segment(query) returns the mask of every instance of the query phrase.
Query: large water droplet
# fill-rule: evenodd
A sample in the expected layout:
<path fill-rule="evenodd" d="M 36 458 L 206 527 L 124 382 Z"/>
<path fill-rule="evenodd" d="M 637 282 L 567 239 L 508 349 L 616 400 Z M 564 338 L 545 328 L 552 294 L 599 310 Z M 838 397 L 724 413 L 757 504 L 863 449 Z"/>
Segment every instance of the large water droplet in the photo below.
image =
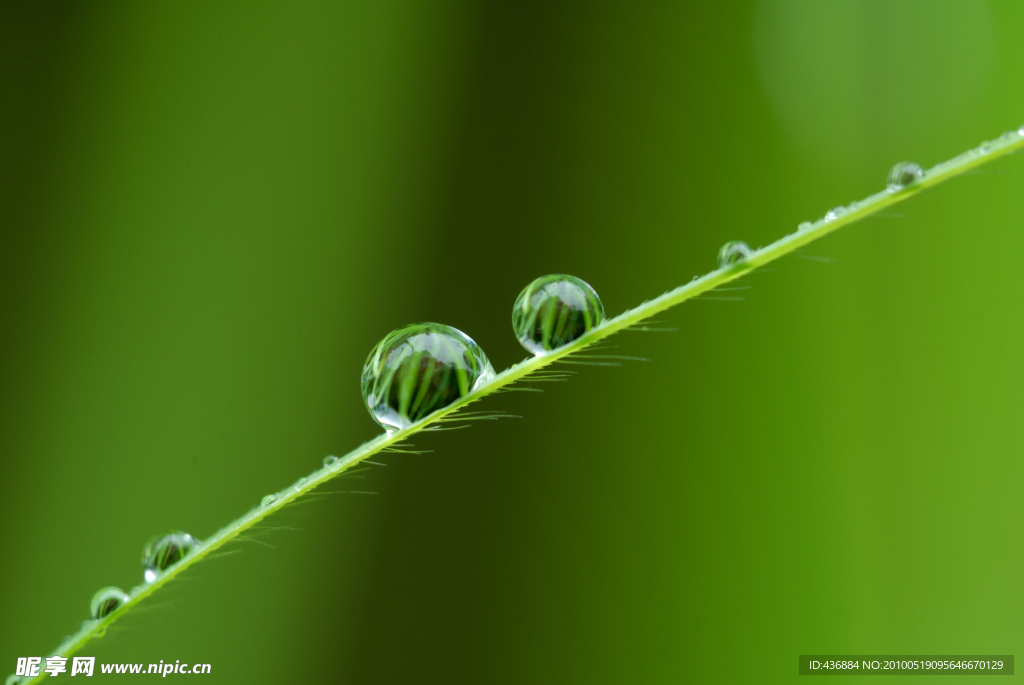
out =
<path fill-rule="evenodd" d="M 887 189 L 891 192 L 895 192 L 916 181 L 924 177 L 923 169 L 917 164 L 912 162 L 900 162 L 893 167 L 888 176 L 887 181 Z"/>
<path fill-rule="evenodd" d="M 518 296 L 513 306 L 512 319 L 513 330 L 520 343 L 527 351 L 539 356 L 566 345 L 594 328 L 604 320 L 605 314 L 603 303 L 593 288 L 581 279 L 569 275 L 554 274 L 539 278 L 530 283 Z"/>
<path fill-rule="evenodd" d="M 752 251 L 746 243 L 742 241 L 731 241 L 724 244 L 721 248 L 718 254 L 718 264 L 719 268 L 724 268 L 738 263 L 743 261 L 749 257 Z"/>
<path fill-rule="evenodd" d="M 269 494 L 262 498 L 261 503 L 261 507 L 265 508 L 269 506 L 274 503 L 277 499 L 277 494 Z"/>
<path fill-rule="evenodd" d="M 147 582 L 152 582 L 159 574 L 179 561 L 192 551 L 199 543 L 190 535 L 180 531 L 168 531 L 152 537 L 146 545 L 143 551 L 142 561 L 145 571 L 144 575 Z"/>
<path fill-rule="evenodd" d="M 103 618 L 111 613 L 129 600 L 129 596 L 118 587 L 108 586 L 97 591 L 94 595 L 91 601 L 90 608 L 91 616 L 95 619 Z"/>
<path fill-rule="evenodd" d="M 449 405 L 494 377 L 494 370 L 481 348 L 468 336 L 453 327 L 432 323 L 421 323 L 407 326 L 391 332 L 372 350 L 363 367 L 361 385 L 364 401 L 372 417 L 387 430 L 402 429 Z"/>
<path fill-rule="evenodd" d="M 323 464 L 326 468 L 335 465 L 339 460 L 338 456 L 331 455 L 324 457 Z"/>

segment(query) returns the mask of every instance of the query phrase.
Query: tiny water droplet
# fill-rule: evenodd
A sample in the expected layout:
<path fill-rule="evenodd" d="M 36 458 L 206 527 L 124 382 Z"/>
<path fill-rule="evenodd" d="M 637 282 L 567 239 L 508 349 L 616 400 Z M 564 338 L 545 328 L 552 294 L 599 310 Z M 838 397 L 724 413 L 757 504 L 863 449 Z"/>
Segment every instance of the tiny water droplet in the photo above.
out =
<path fill-rule="evenodd" d="M 95 619 L 100 619 L 108 615 L 125 603 L 129 601 L 129 596 L 117 587 L 109 586 L 101 589 L 96 592 L 91 600 L 90 609 L 91 616 Z"/>
<path fill-rule="evenodd" d="M 924 174 L 923 170 L 918 164 L 904 161 L 897 164 L 891 169 L 887 179 L 887 189 L 891 192 L 895 192 L 916 181 L 923 178 Z"/>
<path fill-rule="evenodd" d="M 296 486 L 300 487 L 304 485 L 307 481 L 308 480 L 306 477 L 302 477 L 296 482 Z"/>
<path fill-rule="evenodd" d="M 1024 137 L 1024 125 L 1023 125 L 1017 130 L 1018 135 Z"/>
<path fill-rule="evenodd" d="M 697 281 L 700 277 L 699 275 L 694 275 L 691 280 L 691 282 Z"/>
<path fill-rule="evenodd" d="M 277 494 L 267 494 L 261 501 L 261 507 L 265 508 L 269 506 L 274 503 L 277 499 Z"/>
<path fill-rule="evenodd" d="M 326 468 L 335 465 L 339 460 L 338 456 L 331 455 L 324 457 L 323 464 Z"/>
<path fill-rule="evenodd" d="M 718 267 L 722 268 L 736 264 L 748 258 L 752 252 L 748 245 L 742 241 L 731 241 L 724 244 L 721 248 L 718 254 Z"/>
<path fill-rule="evenodd" d="M 824 217 L 824 222 L 830 222 L 835 220 L 839 218 L 844 215 L 847 211 L 845 207 L 840 206 L 832 209 L 827 212 Z"/>
<path fill-rule="evenodd" d="M 168 531 L 152 537 L 147 543 L 143 551 L 142 561 L 145 571 L 144 576 L 147 582 L 155 580 L 159 573 L 172 566 L 194 550 L 198 543 L 190 534 L 179 531 Z"/>
<path fill-rule="evenodd" d="M 894 192 L 901 190 L 906 186 L 924 177 L 923 169 L 917 164 L 912 162 L 900 162 L 892 168 L 887 178 L 887 191 Z"/>
<path fill-rule="evenodd" d="M 514 332 L 520 343 L 528 352 L 540 356 L 570 343 L 594 328 L 604 320 L 605 314 L 603 303 L 594 289 L 581 279 L 566 274 L 554 274 L 535 279 L 518 296 L 513 307 L 512 322 Z"/>
<path fill-rule="evenodd" d="M 468 336 L 453 327 L 434 323 L 419 323 L 400 328 L 387 335 L 371 352 L 364 365 L 361 380 L 362 396 L 372 417 L 388 431 L 405 428 L 434 412 L 449 405 L 494 377 L 494 370 L 481 348 Z"/>
<path fill-rule="evenodd" d="M 811 229 L 813 225 L 810 221 L 806 221 L 801 223 L 798 225 L 798 230 L 803 231 L 805 231 Z"/>
<path fill-rule="evenodd" d="M 981 155 L 986 155 L 990 153 L 992 148 L 992 145 L 990 141 L 986 141 L 979 146 L 978 151 Z"/>

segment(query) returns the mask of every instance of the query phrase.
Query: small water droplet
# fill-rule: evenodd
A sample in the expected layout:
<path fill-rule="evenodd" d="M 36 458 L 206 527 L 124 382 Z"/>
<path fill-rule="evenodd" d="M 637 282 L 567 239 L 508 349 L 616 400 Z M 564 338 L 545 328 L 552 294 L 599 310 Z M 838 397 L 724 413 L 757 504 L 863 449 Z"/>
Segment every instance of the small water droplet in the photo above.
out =
<path fill-rule="evenodd" d="M 805 221 L 798 225 L 798 230 L 803 231 L 810 230 L 813 225 L 810 221 Z"/>
<path fill-rule="evenodd" d="M 144 576 L 147 582 L 153 582 L 159 573 L 172 566 L 193 551 L 199 542 L 189 534 L 179 531 L 168 531 L 152 537 L 147 543 L 143 551 L 142 561 L 145 571 Z"/>
<path fill-rule="evenodd" d="M 589 284 L 573 276 L 561 274 L 554 274 L 539 278 L 530 283 L 519 295 L 514 304 L 512 315 L 513 330 L 520 343 L 527 351 L 540 356 L 570 343 L 600 324 L 605 318 L 604 306 L 596 292 Z"/>
<path fill-rule="evenodd" d="M 265 508 L 277 501 L 277 494 L 267 494 L 261 501 L 261 507 Z"/>
<path fill-rule="evenodd" d="M 736 264 L 748 258 L 752 252 L 748 245 L 744 242 L 740 241 L 731 241 L 724 244 L 721 248 L 718 254 L 718 267 L 722 268 Z"/>
<path fill-rule="evenodd" d="M 835 220 L 845 215 L 847 211 L 845 207 L 840 206 L 832 209 L 827 212 L 824 217 L 824 222 L 830 222 Z"/>
<path fill-rule="evenodd" d="M 405 428 L 434 412 L 449 405 L 494 377 L 494 370 L 481 348 L 468 336 L 453 327 L 434 323 L 421 323 L 407 326 L 391 332 L 372 350 L 363 367 L 361 385 L 364 401 L 372 417 L 388 431 Z"/>
<path fill-rule="evenodd" d="M 339 460 L 338 456 L 331 455 L 324 457 L 323 464 L 326 468 L 335 465 Z"/>
<path fill-rule="evenodd" d="M 990 153 L 992 149 L 992 144 L 990 141 L 986 141 L 980 145 L 978 149 L 979 154 L 986 155 Z"/>
<path fill-rule="evenodd" d="M 296 482 L 296 486 L 300 487 L 304 485 L 307 481 L 308 480 L 306 477 L 302 477 Z"/>
<path fill-rule="evenodd" d="M 91 616 L 95 619 L 100 619 L 108 615 L 125 603 L 129 601 L 129 596 L 117 587 L 109 586 L 101 589 L 96 592 L 91 600 L 90 609 Z"/>
<path fill-rule="evenodd" d="M 1017 130 L 1018 135 L 1024 137 L 1024 125 L 1023 125 Z"/>
<path fill-rule="evenodd" d="M 887 179 L 887 189 L 891 192 L 895 192 L 916 181 L 924 177 L 923 169 L 917 164 L 912 162 L 900 162 L 893 167 L 890 172 Z"/>
<path fill-rule="evenodd" d="M 691 282 L 693 282 L 699 280 L 700 276 L 698 275 L 694 275 L 691 280 Z"/>

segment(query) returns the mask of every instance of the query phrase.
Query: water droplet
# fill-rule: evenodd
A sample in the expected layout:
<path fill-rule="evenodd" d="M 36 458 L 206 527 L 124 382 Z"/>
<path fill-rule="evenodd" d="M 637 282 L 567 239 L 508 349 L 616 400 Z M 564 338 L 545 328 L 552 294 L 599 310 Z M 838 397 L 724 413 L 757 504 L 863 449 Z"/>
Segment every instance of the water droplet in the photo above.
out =
<path fill-rule="evenodd" d="M 100 619 L 108 615 L 125 603 L 129 601 L 129 596 L 118 587 L 108 586 L 97 591 L 92 598 L 90 608 L 91 616 L 95 619 Z"/>
<path fill-rule="evenodd" d="M 1018 130 L 1017 132 L 1020 136 L 1024 137 L 1024 125 L 1022 125 Z"/>
<path fill-rule="evenodd" d="M 168 531 L 150 538 L 143 551 L 142 563 L 145 570 L 144 576 L 147 582 L 155 580 L 159 573 L 172 566 L 191 552 L 199 542 L 190 535 L 180 531 Z"/>
<path fill-rule="evenodd" d="M 261 501 L 261 507 L 265 508 L 269 506 L 274 503 L 277 499 L 277 494 L 267 494 Z"/>
<path fill-rule="evenodd" d="M 847 211 L 845 207 L 840 206 L 832 209 L 827 212 L 824 217 L 824 222 L 830 222 L 835 220 L 839 218 L 844 215 Z"/>
<path fill-rule="evenodd" d="M 512 322 L 514 332 L 520 343 L 527 351 L 540 356 L 572 342 L 601 323 L 605 317 L 604 306 L 594 289 L 581 279 L 569 275 L 555 274 L 539 278 L 530 283 L 518 296 L 513 307 Z"/>
<path fill-rule="evenodd" d="M 361 385 L 364 401 L 372 417 L 388 431 L 405 428 L 434 412 L 449 405 L 494 377 L 494 370 L 481 348 L 468 336 L 453 327 L 432 323 L 421 323 L 407 326 L 391 332 L 372 350 L 363 367 Z"/>
<path fill-rule="evenodd" d="M 798 225 L 798 230 L 803 231 L 805 231 L 811 229 L 813 225 L 810 221 L 806 221 L 801 223 Z"/>
<path fill-rule="evenodd" d="M 324 457 L 323 464 L 326 468 L 335 465 L 339 460 L 338 456 L 331 455 Z"/>
<path fill-rule="evenodd" d="M 891 192 L 895 192 L 916 181 L 924 177 L 923 169 L 917 164 L 912 162 L 900 162 L 893 167 L 890 172 L 887 179 L 887 189 Z"/>
<path fill-rule="evenodd" d="M 981 155 L 986 155 L 990 153 L 992 148 L 992 145 L 990 141 L 986 141 L 979 146 L 978 151 Z"/>
<path fill-rule="evenodd" d="M 752 252 L 748 245 L 744 242 L 740 241 L 731 241 L 724 244 L 721 248 L 718 254 L 718 267 L 722 268 L 736 264 L 748 258 Z"/>
<path fill-rule="evenodd" d="M 13 675 L 8 676 L 5 682 L 5 685 L 17 685 L 22 682 L 22 678 L 19 676 L 11 674 Z"/>

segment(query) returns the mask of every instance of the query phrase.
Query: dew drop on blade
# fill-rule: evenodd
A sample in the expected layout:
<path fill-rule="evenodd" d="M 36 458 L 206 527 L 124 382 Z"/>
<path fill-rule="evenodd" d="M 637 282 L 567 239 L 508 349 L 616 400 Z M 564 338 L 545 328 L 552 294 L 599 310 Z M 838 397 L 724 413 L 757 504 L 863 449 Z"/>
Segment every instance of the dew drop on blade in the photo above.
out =
<path fill-rule="evenodd" d="M 143 551 L 142 562 L 145 570 L 144 575 L 147 582 L 153 582 L 161 572 L 172 566 L 193 551 L 198 544 L 197 540 L 187 533 L 179 531 L 168 531 L 150 538 Z"/>
<path fill-rule="evenodd" d="M 824 217 L 824 222 L 830 222 L 835 220 L 845 215 L 847 211 L 845 207 L 840 206 L 832 209 L 827 212 Z"/>
<path fill-rule="evenodd" d="M 806 221 L 801 223 L 798 226 L 798 230 L 801 231 L 805 231 L 811 229 L 813 225 L 811 222 Z"/>
<path fill-rule="evenodd" d="M 888 176 L 887 181 L 887 189 L 891 192 L 895 192 L 901 190 L 906 186 L 924 177 L 923 169 L 917 164 L 912 162 L 900 162 L 893 167 Z"/>
<path fill-rule="evenodd" d="M 95 619 L 101 619 L 108 615 L 125 603 L 129 601 L 129 596 L 117 587 L 109 586 L 101 589 L 96 592 L 91 600 L 90 609 L 91 616 Z"/>
<path fill-rule="evenodd" d="M 261 507 L 265 508 L 277 501 L 277 494 L 267 494 L 261 501 Z"/>
<path fill-rule="evenodd" d="M 514 303 L 512 315 L 513 330 L 521 345 L 529 352 L 537 356 L 541 356 L 570 343 L 596 327 L 606 318 L 602 301 L 594 289 L 584 281 L 574 276 L 562 274 L 553 274 L 537 278 L 525 287 Z"/>
<path fill-rule="evenodd" d="M 745 260 L 749 257 L 752 251 L 746 243 L 742 241 L 731 241 L 724 244 L 719 251 L 718 256 L 718 264 L 719 268 L 724 268 L 736 264 Z"/>
<path fill-rule="evenodd" d="M 387 335 L 371 352 L 364 365 L 361 380 L 362 395 L 367 408 L 372 417 L 389 432 L 402 429 L 451 404 L 494 377 L 494 370 L 483 351 L 470 337 L 453 327 L 434 323 L 419 323 L 400 328 Z"/>
<path fill-rule="evenodd" d="M 335 465 L 339 460 L 338 456 L 331 455 L 324 457 L 323 464 L 326 468 Z"/>

